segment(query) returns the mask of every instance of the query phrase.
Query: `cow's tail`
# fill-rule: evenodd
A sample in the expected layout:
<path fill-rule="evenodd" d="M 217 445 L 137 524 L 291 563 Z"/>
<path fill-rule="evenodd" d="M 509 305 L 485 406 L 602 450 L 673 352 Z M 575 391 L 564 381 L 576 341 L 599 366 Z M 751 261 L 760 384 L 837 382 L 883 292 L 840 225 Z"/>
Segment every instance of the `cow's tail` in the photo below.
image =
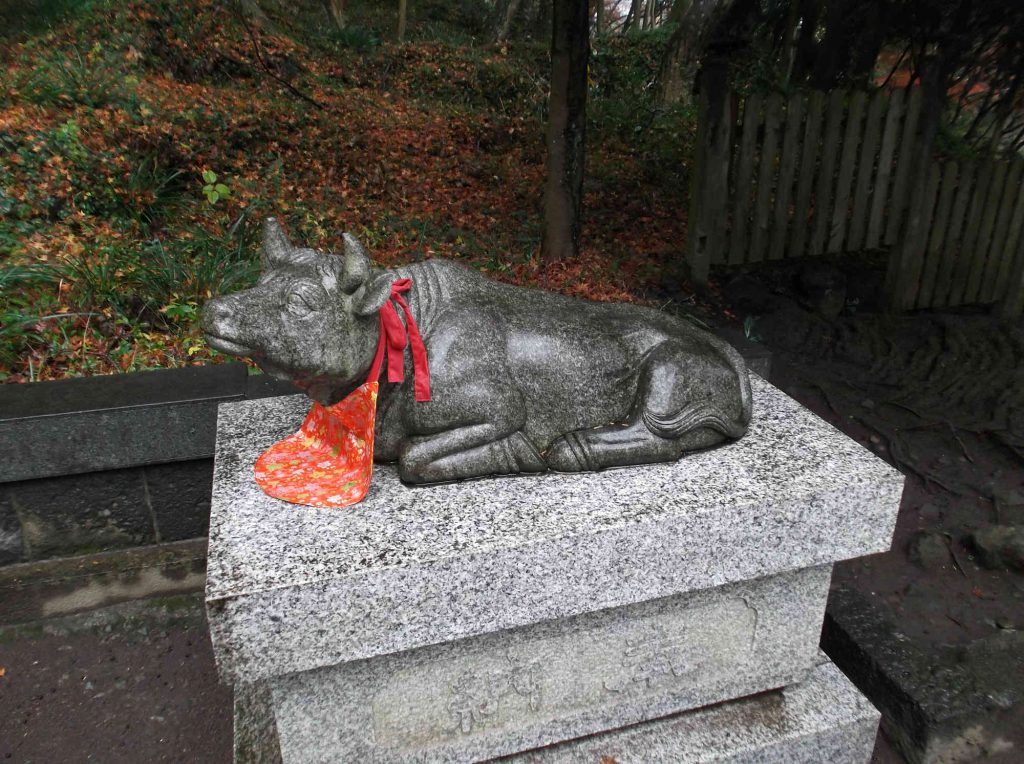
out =
<path fill-rule="evenodd" d="M 735 377 L 740 403 L 738 415 L 730 416 L 711 401 L 701 400 L 683 406 L 678 412 L 668 415 L 659 415 L 649 410 L 644 411 L 643 420 L 652 433 L 667 439 L 678 439 L 689 433 L 702 428 L 710 429 L 730 439 L 736 439 L 746 434 L 752 415 L 752 397 L 748 371 L 744 359 L 731 345 L 714 336 L 713 341 L 715 350 L 721 354 Z"/>

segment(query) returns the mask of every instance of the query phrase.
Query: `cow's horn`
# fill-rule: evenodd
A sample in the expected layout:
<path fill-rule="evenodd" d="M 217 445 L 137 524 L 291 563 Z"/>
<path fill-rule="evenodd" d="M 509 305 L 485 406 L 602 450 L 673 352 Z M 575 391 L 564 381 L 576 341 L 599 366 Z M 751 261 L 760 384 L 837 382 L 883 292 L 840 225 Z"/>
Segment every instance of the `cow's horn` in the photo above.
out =
<path fill-rule="evenodd" d="M 292 248 L 282 228 L 275 218 L 271 217 L 266 219 L 263 230 L 263 240 L 262 245 L 264 264 L 284 263 L 289 260 Z"/>
<path fill-rule="evenodd" d="M 365 249 L 356 237 L 346 232 L 343 236 L 344 246 L 344 270 L 341 281 L 341 289 L 348 294 L 352 294 L 365 282 L 369 275 L 370 264 L 368 255 Z"/>

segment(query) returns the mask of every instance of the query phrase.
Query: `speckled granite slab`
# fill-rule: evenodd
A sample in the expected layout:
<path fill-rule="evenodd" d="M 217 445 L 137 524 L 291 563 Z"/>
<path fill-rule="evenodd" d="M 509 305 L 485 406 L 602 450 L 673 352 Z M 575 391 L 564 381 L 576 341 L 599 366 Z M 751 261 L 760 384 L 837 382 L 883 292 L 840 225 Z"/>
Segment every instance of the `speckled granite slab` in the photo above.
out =
<path fill-rule="evenodd" d="M 227 681 L 252 681 L 726 584 L 881 551 L 889 547 L 903 483 L 902 475 L 766 382 L 753 377 L 755 415 L 748 435 L 733 444 L 664 464 L 577 475 L 551 474 L 412 488 L 402 485 L 392 467 L 377 467 L 370 493 L 362 503 L 342 510 L 299 507 L 265 496 L 253 480 L 252 466 L 260 451 L 297 429 L 309 405 L 301 396 L 220 405 L 210 535 L 207 593 L 210 626 L 219 666 Z"/>
<path fill-rule="evenodd" d="M 805 681 L 782 690 L 722 704 L 530 752 L 505 760 L 517 764 L 558 764 L 612 762 L 619 764 L 706 764 L 714 761 L 742 764 L 866 764 L 872 756 L 880 714 L 836 667 L 821 655 L 822 662 Z"/>
<path fill-rule="evenodd" d="M 463 762 L 485 760 L 775 688 L 804 677 L 814 664 L 832 566 L 823 566 L 647 602 L 277 678 L 269 680 L 284 762 Z"/>

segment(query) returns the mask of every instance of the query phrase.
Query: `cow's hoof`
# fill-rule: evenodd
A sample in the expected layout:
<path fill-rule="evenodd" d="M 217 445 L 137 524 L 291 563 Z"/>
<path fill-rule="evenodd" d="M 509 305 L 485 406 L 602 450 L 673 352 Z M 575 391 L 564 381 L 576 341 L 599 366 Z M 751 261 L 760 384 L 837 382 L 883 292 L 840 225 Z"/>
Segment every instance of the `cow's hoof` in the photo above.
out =
<path fill-rule="evenodd" d="M 578 433 L 573 432 L 560 437 L 552 443 L 545 456 L 548 467 L 552 470 L 562 472 L 576 472 L 597 470 L 599 466 L 595 462 L 588 446 Z"/>
<path fill-rule="evenodd" d="M 411 467 L 400 462 L 398 466 L 399 476 L 402 482 L 409 484 L 424 484 L 434 482 L 442 482 L 437 479 L 431 479 L 430 475 L 426 474 L 421 470 Z"/>

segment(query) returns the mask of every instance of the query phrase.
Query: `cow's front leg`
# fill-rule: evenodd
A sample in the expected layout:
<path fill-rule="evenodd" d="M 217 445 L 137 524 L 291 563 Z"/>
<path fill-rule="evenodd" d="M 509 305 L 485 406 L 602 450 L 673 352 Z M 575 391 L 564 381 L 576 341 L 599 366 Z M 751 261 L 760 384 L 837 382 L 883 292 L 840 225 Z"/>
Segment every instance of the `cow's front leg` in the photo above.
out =
<path fill-rule="evenodd" d="M 423 483 L 442 482 L 500 474 L 515 474 L 523 472 L 540 472 L 546 469 L 545 462 L 531 442 L 518 430 L 511 432 L 495 423 L 481 423 L 466 426 L 430 436 L 410 438 L 399 459 L 399 472 L 402 480 L 411 483 Z"/>

